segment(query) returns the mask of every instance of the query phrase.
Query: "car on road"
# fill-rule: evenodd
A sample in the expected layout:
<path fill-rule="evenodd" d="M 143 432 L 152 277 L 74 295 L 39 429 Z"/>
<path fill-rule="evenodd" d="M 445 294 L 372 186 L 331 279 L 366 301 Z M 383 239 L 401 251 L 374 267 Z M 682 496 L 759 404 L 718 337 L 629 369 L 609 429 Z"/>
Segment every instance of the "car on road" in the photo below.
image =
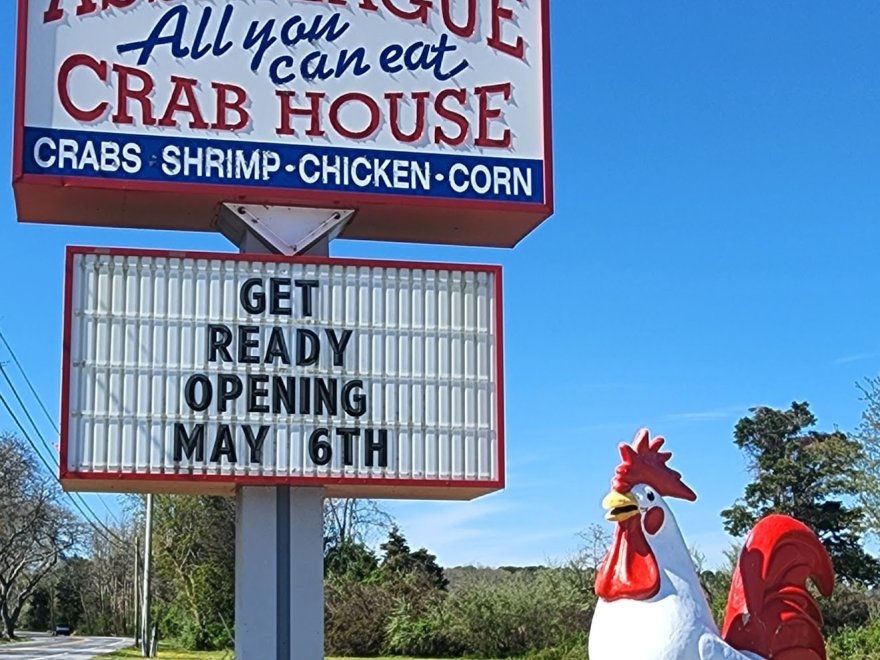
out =
<path fill-rule="evenodd" d="M 56 625 L 52 633 L 54 637 L 55 636 L 63 635 L 64 636 L 68 636 L 72 634 L 72 631 L 69 625 L 61 624 Z"/>

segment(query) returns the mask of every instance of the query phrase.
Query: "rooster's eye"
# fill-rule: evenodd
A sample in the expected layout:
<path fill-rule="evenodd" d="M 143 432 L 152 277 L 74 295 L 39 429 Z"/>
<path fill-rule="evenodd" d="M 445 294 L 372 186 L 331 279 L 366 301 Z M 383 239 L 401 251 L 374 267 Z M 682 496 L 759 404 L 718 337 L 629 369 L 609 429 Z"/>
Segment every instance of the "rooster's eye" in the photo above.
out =
<path fill-rule="evenodd" d="M 655 496 L 653 492 L 649 491 L 647 493 L 647 498 L 648 500 L 653 502 L 655 500 Z"/>

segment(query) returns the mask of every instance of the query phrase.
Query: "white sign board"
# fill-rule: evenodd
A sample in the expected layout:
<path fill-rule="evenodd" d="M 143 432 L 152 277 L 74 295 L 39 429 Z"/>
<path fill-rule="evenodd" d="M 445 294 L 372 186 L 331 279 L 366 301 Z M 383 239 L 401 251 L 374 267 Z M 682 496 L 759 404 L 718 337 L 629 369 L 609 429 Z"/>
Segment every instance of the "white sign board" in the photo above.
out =
<path fill-rule="evenodd" d="M 363 209 L 351 231 L 366 237 L 386 236 L 393 229 L 377 214 L 432 207 L 439 204 L 471 211 L 472 222 L 502 211 L 524 214 L 507 220 L 517 240 L 552 211 L 546 0 L 31 0 L 20 0 L 20 23 L 15 176 L 22 219 L 42 219 L 54 212 L 58 221 L 76 222 L 86 210 L 60 201 L 50 208 L 30 185 L 64 186 L 52 194 L 89 191 L 91 223 L 142 225 L 165 196 L 142 196 L 109 219 L 103 209 L 114 207 L 125 192 L 176 193 L 178 205 L 234 201 Z M 445 217 L 427 219 L 433 239 L 467 243 L 469 230 Z M 211 215 L 194 212 L 178 214 L 172 222 L 181 228 L 203 228 Z M 424 241 L 425 228 L 408 223 L 396 232 Z"/>
<path fill-rule="evenodd" d="M 241 485 L 325 485 L 329 496 L 403 497 L 465 499 L 504 487 L 500 268 L 490 267 L 263 256 L 68 248 L 63 378 L 62 481 L 67 489 L 227 493 Z"/>

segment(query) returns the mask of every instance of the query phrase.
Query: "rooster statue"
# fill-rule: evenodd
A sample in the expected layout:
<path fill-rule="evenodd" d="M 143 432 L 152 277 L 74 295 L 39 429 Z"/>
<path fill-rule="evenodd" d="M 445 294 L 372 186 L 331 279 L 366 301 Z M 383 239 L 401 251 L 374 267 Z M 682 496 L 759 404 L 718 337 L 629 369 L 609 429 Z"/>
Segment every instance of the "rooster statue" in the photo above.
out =
<path fill-rule="evenodd" d="M 651 439 L 646 428 L 637 433 L 632 445 L 620 444 L 621 462 L 612 481 L 612 490 L 605 498 L 606 518 L 616 523 L 612 545 L 597 573 L 595 588 L 598 598 L 589 636 L 589 660 L 826 660 L 821 613 L 805 582 L 811 578 L 822 595 L 829 596 L 835 583 L 831 560 L 816 535 L 803 524 L 787 516 L 771 515 L 760 520 L 749 534 L 734 573 L 722 632 L 718 631 L 685 542 L 665 498 L 675 497 L 695 501 L 696 495 L 667 464 L 672 454 L 660 450 L 665 441 L 661 436 Z"/>

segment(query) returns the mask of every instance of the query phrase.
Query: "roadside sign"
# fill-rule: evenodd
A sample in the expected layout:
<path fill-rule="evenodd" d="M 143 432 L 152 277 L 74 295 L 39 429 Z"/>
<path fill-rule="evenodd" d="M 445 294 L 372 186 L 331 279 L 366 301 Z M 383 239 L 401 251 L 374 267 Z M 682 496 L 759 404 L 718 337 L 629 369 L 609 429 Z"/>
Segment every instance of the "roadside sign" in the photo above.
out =
<path fill-rule="evenodd" d="M 68 490 L 231 494 L 238 485 L 324 486 L 327 496 L 469 499 L 504 487 L 504 470 L 500 268 L 319 258 L 68 248 L 62 398 L 61 481 Z"/>
<path fill-rule="evenodd" d="M 549 0 L 262 0 L 258 2 L 170 0 L 19 0 L 14 185 L 20 220 L 115 226 L 209 230 L 218 204 L 226 202 L 353 209 L 359 211 L 342 237 L 483 245 L 512 246 L 552 213 L 548 24 Z"/>

